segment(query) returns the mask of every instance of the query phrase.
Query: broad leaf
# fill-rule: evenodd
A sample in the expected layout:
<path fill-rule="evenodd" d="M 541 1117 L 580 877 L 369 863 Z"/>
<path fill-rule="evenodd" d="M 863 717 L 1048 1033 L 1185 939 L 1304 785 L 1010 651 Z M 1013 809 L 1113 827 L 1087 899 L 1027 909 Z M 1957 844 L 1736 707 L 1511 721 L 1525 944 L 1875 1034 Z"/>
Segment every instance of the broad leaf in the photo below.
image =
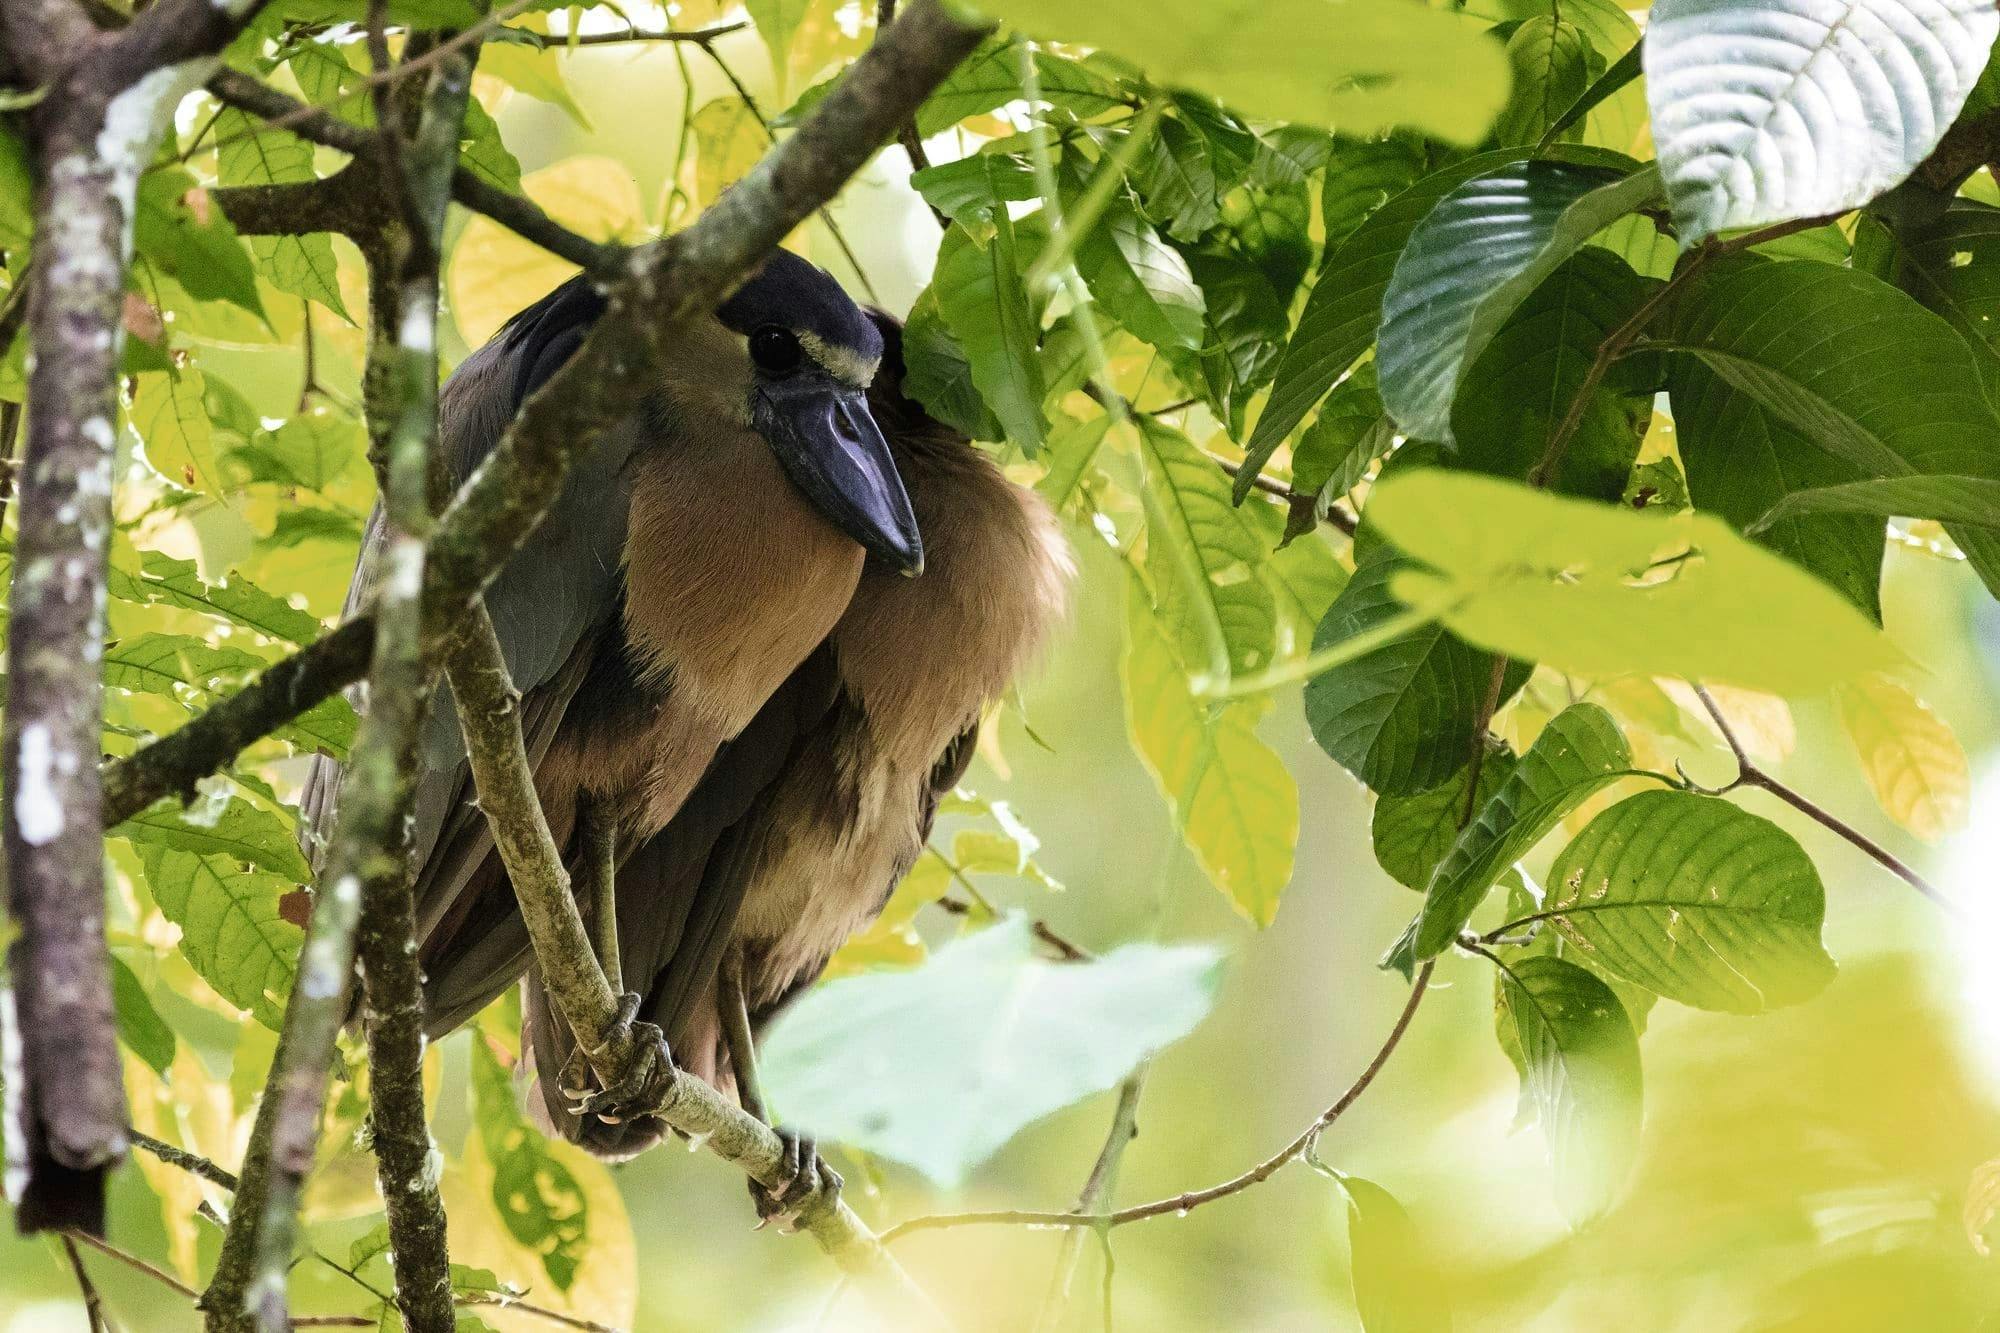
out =
<path fill-rule="evenodd" d="M 1478 155 L 1423 178 L 1380 206 L 1337 247 L 1332 246 L 1278 365 L 1271 391 L 1246 447 L 1246 471 L 1237 483 L 1236 496 L 1240 502 L 1251 488 L 1250 473 L 1264 464 L 1305 416 L 1373 343 L 1383 314 L 1383 298 L 1410 235 L 1445 195 L 1462 183 L 1505 165 L 1517 155 L 1504 151 Z"/>
<path fill-rule="evenodd" d="M 1427 886 L 1437 867 L 1455 843 L 1468 813 L 1475 814 L 1486 806 L 1515 768 L 1515 756 L 1502 744 L 1488 749 L 1479 768 L 1476 793 L 1467 794 L 1472 765 L 1467 763 L 1441 785 L 1407 796 L 1383 795 L 1378 799 L 1371 823 L 1371 839 L 1377 862 L 1395 881 L 1420 892 Z"/>
<path fill-rule="evenodd" d="M 1646 791 L 1601 814 L 1560 854 L 1551 869 L 1543 915 L 1582 949 L 1593 965 L 1675 1000 L 1700 1008 L 1750 1013 L 1802 1001 L 1824 988 L 1835 970 L 1819 939 L 1826 905 L 1820 878 L 1798 842 L 1776 825 L 1718 798 L 1679 791 Z"/>
<path fill-rule="evenodd" d="M 1322 749 L 1375 791 L 1387 795 L 1410 795 L 1439 785 L 1468 761 L 1479 711 L 1491 681 L 1493 658 L 1431 622 L 1355 659 L 1312 678 L 1305 690 L 1306 719 Z M 1348 641 L 1403 613 L 1391 584 L 1410 565 L 1390 551 L 1365 558 L 1318 628 L 1313 644 L 1316 651 Z M 1503 685 L 1503 700 L 1524 682 L 1527 672 L 1517 668 Z"/>
<path fill-rule="evenodd" d="M 186 171 L 174 169 L 144 175 L 136 200 L 133 220 L 136 255 L 179 282 L 189 295 L 202 300 L 225 300 L 261 317 L 264 313 L 250 256 L 224 213 Z"/>
<path fill-rule="evenodd" d="M 231 854 L 203 854 L 154 843 L 141 846 L 148 890 L 164 915 L 181 930 L 180 949 L 204 980 L 230 1003 L 249 1012 L 274 1031 L 282 1024 L 284 1002 L 290 989 L 304 933 L 281 915 L 280 898 L 296 889 L 296 881 L 258 870 L 245 870 Z"/>
<path fill-rule="evenodd" d="M 124 600 L 171 605 L 224 619 L 277 640 L 304 646 L 318 637 L 322 625 L 315 617 L 286 603 L 238 575 L 218 584 L 206 584 L 198 575 L 195 564 L 150 551 L 144 553 L 140 574 L 133 576 L 114 571 L 110 592 Z"/>
<path fill-rule="evenodd" d="M 1633 316 L 1654 288 L 1609 251 L 1590 245 L 1569 258 L 1527 296 L 1474 361 L 1464 366 L 1451 413 L 1459 464 L 1467 469 L 1520 479 L 1528 479 L 1546 455 L 1552 434 L 1568 417 L 1590 379 L 1599 348 L 1611 331 Z M 1592 387 L 1549 485 L 1560 493 L 1614 501 L 1622 496 L 1649 419 L 1653 385 L 1622 377 L 1625 361 Z"/>
<path fill-rule="evenodd" d="M 493 1167 L 491 1199 L 512 1239 L 534 1251 L 554 1286 L 566 1291 L 572 1286 L 590 1243 L 590 1214 L 584 1190 L 537 1130 L 528 1124 L 519 1107 L 511 1078 L 500 1064 L 483 1034 L 475 1034 L 472 1044 L 472 1084 L 475 1097 L 475 1121 L 485 1152 Z"/>
<path fill-rule="evenodd" d="M 311 873 L 300 851 L 293 828 L 276 815 L 245 800 L 232 798 L 212 810 L 205 801 L 183 809 L 178 801 L 171 798 L 153 806 L 107 832 L 107 836 L 124 837 L 142 846 L 155 844 L 192 852 L 222 856 L 271 872 L 301 885 L 309 881 Z"/>
<path fill-rule="evenodd" d="M 114 1008 L 120 1041 L 164 1079 L 175 1058 L 177 1043 L 175 1031 L 157 1012 L 142 982 L 122 959 L 114 955 L 111 960 Z"/>
<path fill-rule="evenodd" d="M 230 492 L 233 479 L 226 473 L 205 400 L 205 379 L 199 370 L 188 367 L 140 377 L 131 410 L 131 424 L 144 442 L 147 460 L 159 474 L 184 487 L 218 498 Z"/>
<path fill-rule="evenodd" d="M 1550 721 L 1470 824 L 1460 834 L 1431 877 L 1421 910 L 1384 962 L 1406 972 L 1452 945 L 1488 892 L 1510 865 L 1528 853 L 1572 808 L 1628 771 L 1631 762 L 1628 744 L 1607 712 L 1593 703 L 1573 704 Z"/>
<path fill-rule="evenodd" d="M 1895 822 L 1924 840 L 1935 842 L 1964 825 L 1969 811 L 1971 780 L 1967 755 L 1948 725 L 1911 691 L 1891 676 L 1871 674 L 1840 686 L 1833 696 L 1841 723 L 1857 752 L 1863 774 L 1882 809 Z"/>
<path fill-rule="evenodd" d="M 1040 451 L 1047 433 L 1041 404 L 1046 391 L 1036 348 L 1038 329 L 1021 276 L 1027 260 L 1018 250 L 1015 227 L 1003 209 L 993 212 L 993 234 L 982 242 L 956 225 L 941 243 L 933 286 L 940 314 L 967 357 L 972 380 L 1001 423 L 1009 440 L 1030 456 Z"/>
<path fill-rule="evenodd" d="M 1115 206 L 1077 243 L 1076 266 L 1103 310 L 1137 338 L 1163 350 L 1198 348 L 1202 343 L 1204 300 L 1185 259 L 1164 241 L 1130 206 Z"/>
<path fill-rule="evenodd" d="M 1816 508 L 1807 498 L 1841 492 L 1846 485 L 1899 485 L 1915 479 L 1899 478 L 1889 482 L 1855 482 L 1861 471 L 1850 462 L 1818 448 L 1801 433 L 1693 358 L 1675 358 L 1668 386 L 1688 501 L 1722 517 L 1831 585 L 1871 619 L 1880 622 L 1880 583 L 1886 533 L 1885 522 L 1836 512 L 1834 503 Z"/>
<path fill-rule="evenodd" d="M 1129 944 L 1087 963 L 1048 962 L 1038 957 L 1028 921 L 1019 916 L 941 949 L 917 969 L 843 977 L 812 990 L 780 1017 L 760 1045 L 761 1072 L 774 1109 L 784 1121 L 834 1141 L 909 1165 L 943 1188 L 953 1188 L 1022 1129 L 1042 1116 L 1114 1085 L 1145 1059 L 1192 1031 L 1209 1010 L 1218 973 L 1218 955 L 1208 947 Z"/>
<path fill-rule="evenodd" d="M 1141 418 L 1139 432 L 1146 462 L 1147 568 L 1164 618 L 1171 625 L 1181 658 L 1197 676 L 1244 674 L 1269 666 L 1277 649 L 1277 609 L 1269 587 L 1256 575 L 1268 550 L 1250 515 L 1231 504 L 1229 479 L 1218 465 L 1184 436 L 1152 418 Z"/>
<path fill-rule="evenodd" d="M 1508 39 L 1507 52 L 1513 77 L 1509 99 L 1494 126 L 1494 140 L 1502 146 L 1527 146 L 1536 144 L 1569 108 L 1581 99 L 1590 85 L 1592 60 L 1602 64 L 1578 26 L 1549 16 L 1536 16 L 1521 24 Z"/>
<path fill-rule="evenodd" d="M 1639 1049 L 1632 1025 L 1609 986 L 1586 970 L 1554 957 L 1533 957 L 1513 965 L 1503 976 L 1502 1000 L 1512 1018 L 1526 1072 L 1525 1081 L 1548 1143 L 1557 1200 L 1566 1216 L 1578 1224 L 1605 1211 L 1622 1188 L 1635 1157 L 1643 1115 Z"/>
<path fill-rule="evenodd" d="M 1465 366 L 1479 355 L 1513 311 L 1552 271 L 1604 226 L 1659 197 L 1658 177 L 1646 169 L 1625 177 L 1598 169 L 1539 160 L 1518 162 L 1453 188 L 1413 231 L 1384 294 L 1377 366 L 1383 401 L 1404 432 L 1422 439 L 1449 439 L 1452 401 Z"/>
<path fill-rule="evenodd" d="M 916 116 L 917 129 L 926 137 L 948 131 L 962 121 L 1025 98 L 1019 54 L 1015 41 L 991 38 L 953 71 L 920 107 Z M 1051 105 L 1087 118 L 1127 106 L 1125 97 L 1114 83 L 1080 62 L 1040 50 L 1034 56 L 1041 96 Z"/>
<path fill-rule="evenodd" d="M 1549 495 L 1515 483 L 1420 468 L 1383 479 L 1372 494 L 1366 515 L 1385 538 L 1433 572 L 1406 570 L 1391 585 L 1397 598 L 1413 606 L 1442 607 L 1442 622 L 1470 643 L 1593 679 L 1634 673 L 1719 681 L 1782 695 L 1811 693 L 1866 670 L 1894 665 L 1897 651 L 1850 603 L 1809 573 L 1751 543 L 1713 515 L 1627 508 Z"/>
<path fill-rule="evenodd" d="M 1941 216 L 1880 229 L 1896 246 L 1888 264 L 1888 276 L 1918 301 L 1950 322 L 1982 354 L 1979 359 L 1990 396 L 2000 399 L 2000 209 L 1965 198 L 1954 198 Z M 1857 236 L 1857 256 L 1863 243 Z"/>
<path fill-rule="evenodd" d="M 2000 12 L 1982 0 L 1659 0 L 1651 12 L 1644 48 L 1644 68 L 1657 150 L 1684 246 L 1723 230 L 1842 212 L 1859 206 L 1899 183 L 1933 151 L 1980 76 L 2000 25 Z"/>
<path fill-rule="evenodd" d="M 1946 474 L 2000 479 L 2000 418 L 1984 395 L 1974 351 L 1948 323 L 1893 287 L 1864 273 L 1814 262 L 1747 260 L 1715 267 L 1692 285 L 1677 309 L 1672 336 L 1677 348 L 1692 355 L 1821 448 L 1844 460 L 1866 477 Z M 1951 531 L 1989 588 L 2000 588 L 2000 532 L 1961 524 Z M 1824 352 L 1837 339 L 1839 356 Z"/>
<path fill-rule="evenodd" d="M 1322 0 L 1277 0 L 1250 7 L 1181 7 L 1167 14 L 1146 0 L 1108 0 L 1085 6 L 1062 0 L 984 0 L 982 11 L 1020 26 L 1032 36 L 1099 48 L 1131 61 L 1157 81 L 1206 93 L 1247 116 L 1328 126 L 1359 135 L 1405 124 L 1463 145 L 1480 139 L 1507 95 L 1505 54 L 1476 23 L 1453 13 L 1395 0 L 1337 7 Z"/>
<path fill-rule="evenodd" d="M 1190 693 L 1186 673 L 1169 632 L 1152 614 L 1146 593 L 1134 577 L 1127 585 L 1127 636 L 1122 664 L 1127 726 L 1134 748 L 1169 804 L 1185 841 L 1211 880 L 1243 915 L 1261 927 L 1274 920 L 1282 892 L 1291 878 L 1299 823 L 1297 787 L 1282 758 L 1256 735 L 1256 723 L 1264 709 L 1251 700 L 1216 707 Z"/>
<path fill-rule="evenodd" d="M 1451 1309 L 1436 1271 L 1403 1207 L 1387 1191 L 1367 1180 L 1341 1172 L 1335 1178 L 1346 1199 L 1351 1276 L 1357 1313 L 1363 1333 L 1449 1333 L 1453 1326 Z"/>
<path fill-rule="evenodd" d="M 1808 515 L 1868 515 L 1879 520 L 1868 526 L 1872 532 L 1881 529 L 1881 519 L 1896 516 L 2000 527 L 2000 480 L 1981 477 L 1933 475 L 1899 477 L 1832 483 L 1786 492 L 1748 526 L 1748 531 L 1760 534 Z"/>

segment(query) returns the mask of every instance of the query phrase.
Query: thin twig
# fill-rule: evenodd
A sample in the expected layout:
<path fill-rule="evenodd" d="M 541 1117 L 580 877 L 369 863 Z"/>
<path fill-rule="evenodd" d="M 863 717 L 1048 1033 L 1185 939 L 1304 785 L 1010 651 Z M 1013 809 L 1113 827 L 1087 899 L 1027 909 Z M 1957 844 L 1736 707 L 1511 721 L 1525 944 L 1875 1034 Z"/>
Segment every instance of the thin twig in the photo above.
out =
<path fill-rule="evenodd" d="M 1088 1215 L 1102 1213 L 1113 1196 L 1124 1152 L 1137 1135 L 1137 1110 L 1150 1066 L 1143 1064 L 1122 1082 L 1108 1133 L 1072 1212 Z M 1037 1330 L 1052 1330 L 1059 1324 L 1081 1258 L 1084 1241 L 1090 1233 L 1079 1227 L 1066 1231 L 1036 1325 Z M 1105 1298 L 1108 1305 L 1111 1255 L 1107 1225 L 1094 1230 L 1102 1246 L 1107 1268 Z"/>
<path fill-rule="evenodd" d="M 1043 921 L 1036 919 L 1030 924 L 1033 936 L 1053 950 L 1065 962 L 1087 962 L 1094 956 L 1091 952 L 1076 945 L 1056 932 Z M 945 895 L 934 901 L 936 906 L 949 913 L 970 918 L 991 913 L 966 901 Z"/>
<path fill-rule="evenodd" d="M 700 29 L 648 31 L 632 28 L 619 32 L 582 34 L 554 37 L 524 29 L 506 29 L 510 32 L 521 32 L 533 38 L 545 50 L 660 42 L 693 44 L 706 48 L 723 36 L 747 29 L 751 25 L 746 19 L 711 25 Z"/>
<path fill-rule="evenodd" d="M 1428 960 L 1416 973 L 1408 999 L 1382 1046 L 1350 1087 L 1283 1149 L 1237 1176 L 1213 1186 L 1119 1210 L 1095 1214 L 1001 1210 L 933 1215 L 906 1220 L 881 1234 L 885 1245 L 911 1233 L 971 1225 L 1019 1225 L 1092 1228 L 1115 1227 L 1171 1214 L 1176 1216 L 1259 1184 L 1305 1154 L 1319 1138 L 1371 1085 L 1403 1038 L 1428 987 L 1435 964 Z"/>
<path fill-rule="evenodd" d="M 1833 218 L 1824 216 L 1779 223 L 1724 240 L 1711 240 L 1694 249 L 1677 271 L 1601 342 L 1562 419 L 1551 434 L 1547 448 L 1527 479 L 1530 485 L 1540 489 L 1549 485 L 1611 364 L 1626 353 L 1662 307 L 1686 283 L 1717 258 L 1825 224 Z"/>
<path fill-rule="evenodd" d="M 110 1333 L 109 1323 L 104 1313 L 101 1296 L 84 1265 L 75 1240 L 70 1235 L 60 1235 L 59 1241 L 75 1278 L 85 1307 L 90 1333 Z"/>
<path fill-rule="evenodd" d="M 1250 472 L 1250 486 L 1294 507 L 1302 505 L 1316 505 L 1318 497 L 1310 492 L 1300 491 L 1284 480 L 1259 472 Z M 1358 519 L 1337 503 L 1329 503 L 1325 519 L 1351 539 L 1358 529 Z M 1247 470 L 1243 463 L 1210 453 L 1209 457 L 1226 473 L 1233 478 L 1241 478 Z M 1183 405 L 1178 404 L 1154 410 L 1152 414 L 1163 414 Z"/>
<path fill-rule="evenodd" d="M 1747 752 L 1712 695 L 1701 685 L 1693 682 L 1693 689 L 1737 762 L 1738 772 L 1736 779 L 1712 795 L 1746 786 L 1763 790 L 1796 809 L 1847 842 L 1953 916 L 1965 919 L 1962 908 L 1885 847 L 1762 769 Z"/>
<path fill-rule="evenodd" d="M 234 1193 L 238 1185 L 238 1178 L 226 1169 L 202 1155 L 163 1141 L 134 1129 L 128 1129 L 128 1137 L 133 1145 L 147 1152 L 167 1164 L 178 1168 Z"/>
<path fill-rule="evenodd" d="M 151 1278 L 192 1302 L 199 1299 L 200 1293 L 171 1274 L 136 1256 L 90 1234 L 80 1231 L 62 1232 L 66 1239 L 81 1243 Z"/>

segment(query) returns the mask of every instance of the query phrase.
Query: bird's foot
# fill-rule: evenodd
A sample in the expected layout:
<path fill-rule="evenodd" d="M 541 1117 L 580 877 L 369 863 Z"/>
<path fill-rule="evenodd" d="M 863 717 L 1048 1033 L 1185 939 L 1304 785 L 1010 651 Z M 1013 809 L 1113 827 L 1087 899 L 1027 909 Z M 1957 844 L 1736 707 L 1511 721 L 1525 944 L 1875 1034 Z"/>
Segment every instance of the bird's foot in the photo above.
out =
<path fill-rule="evenodd" d="M 616 1125 L 631 1117 L 650 1113 L 663 1105 L 679 1074 L 661 1028 L 635 1019 L 642 1000 L 637 994 L 625 994 L 620 1000 L 617 1017 L 601 1050 L 627 1052 L 623 1074 L 611 1085 L 592 1092 L 589 1085 L 594 1079 L 593 1063 L 577 1052 L 563 1071 L 563 1090 L 577 1116 Z"/>
<path fill-rule="evenodd" d="M 813 1140 L 794 1131 L 773 1128 L 785 1151 L 780 1165 L 786 1182 L 778 1189 L 770 1189 L 754 1178 L 747 1183 L 759 1217 L 758 1229 L 775 1221 L 782 1232 L 795 1233 L 806 1217 L 837 1202 L 843 1183 L 842 1177 L 818 1153 Z"/>

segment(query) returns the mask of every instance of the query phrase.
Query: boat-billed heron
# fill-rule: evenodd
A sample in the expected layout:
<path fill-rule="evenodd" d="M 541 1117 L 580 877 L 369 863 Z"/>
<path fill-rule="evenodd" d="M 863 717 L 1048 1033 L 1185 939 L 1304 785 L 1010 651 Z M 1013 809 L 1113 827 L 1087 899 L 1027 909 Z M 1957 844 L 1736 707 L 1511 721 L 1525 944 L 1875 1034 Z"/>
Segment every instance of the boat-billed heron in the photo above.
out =
<path fill-rule="evenodd" d="M 678 1066 L 734 1093 L 761 1115 L 743 1074 L 751 1035 L 820 974 L 833 951 L 875 916 L 923 848 L 940 798 L 960 780 L 971 757 L 982 715 L 1033 657 L 1063 613 L 1074 562 L 1056 519 L 1037 493 L 1012 483 L 962 435 L 932 419 L 903 392 L 899 326 L 878 314 L 886 351 L 868 396 L 915 506 L 926 547 L 926 573 L 911 581 L 872 561 L 829 639 L 719 758 L 676 819 L 627 854 L 617 873 L 618 934 L 625 986 L 643 995 L 639 1016 L 661 1028 Z M 523 1020 L 548 1123 L 601 1156 L 627 1158 L 666 1134 L 662 1121 L 580 1112 L 573 1104 L 590 1071 L 572 1056 L 575 1043 L 531 973 Z M 791 1210 L 831 1175 L 795 1136 L 785 1135 L 797 1173 L 787 1197 L 759 1197 L 760 1211 Z"/>
<path fill-rule="evenodd" d="M 524 737 L 551 832 L 576 866 L 582 816 L 606 821 L 624 846 L 640 846 L 672 821 L 720 749 L 773 704 L 847 610 L 867 556 L 899 581 L 924 563 L 917 521 L 864 394 L 883 351 L 879 327 L 820 269 L 781 250 L 682 340 L 640 409 L 605 432 L 571 471 L 547 519 L 503 569 L 485 595 L 521 703 Z M 509 883 L 476 798 L 449 691 L 442 689 L 426 723 L 415 803 L 412 853 L 428 1031 L 441 1035 L 474 1014 L 522 976 L 530 953 Z M 581 276 L 519 314 L 458 368 L 441 393 L 441 446 L 451 479 L 461 482 L 496 443 L 525 399 L 562 367 L 606 305 Z M 328 828 L 337 770 L 322 760 L 309 781 L 304 804 L 309 828 Z M 365 599 L 382 533 L 377 511 L 350 594 L 350 608 Z"/>

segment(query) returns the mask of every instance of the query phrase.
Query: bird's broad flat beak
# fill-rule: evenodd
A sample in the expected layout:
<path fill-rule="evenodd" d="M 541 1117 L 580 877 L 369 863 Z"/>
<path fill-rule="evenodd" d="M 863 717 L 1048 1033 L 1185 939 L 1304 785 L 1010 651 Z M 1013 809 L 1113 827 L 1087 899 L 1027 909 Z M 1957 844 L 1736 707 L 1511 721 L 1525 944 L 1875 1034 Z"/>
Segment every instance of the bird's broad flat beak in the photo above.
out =
<path fill-rule="evenodd" d="M 886 441 L 872 417 L 863 392 L 824 379 L 803 378 L 763 385 L 758 392 L 757 423 L 790 480 L 834 527 L 905 574 L 920 574 L 923 567 L 923 547 L 916 519 Z"/>

